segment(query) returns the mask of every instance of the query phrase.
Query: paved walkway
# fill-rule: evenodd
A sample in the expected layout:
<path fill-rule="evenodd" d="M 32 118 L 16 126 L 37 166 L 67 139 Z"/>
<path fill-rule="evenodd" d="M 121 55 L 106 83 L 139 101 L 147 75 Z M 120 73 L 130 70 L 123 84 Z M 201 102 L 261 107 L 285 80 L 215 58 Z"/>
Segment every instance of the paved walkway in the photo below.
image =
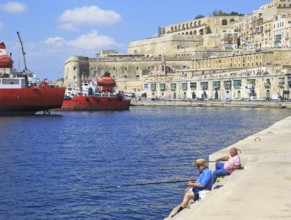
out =
<path fill-rule="evenodd" d="M 193 203 L 189 209 L 185 209 L 173 218 L 175 220 L 262 220 L 291 220 L 291 116 L 285 119 L 276 123 L 271 127 L 247 138 L 214 154 L 210 155 L 209 159 L 211 160 L 228 154 L 230 148 L 234 146 L 242 150 L 240 155 L 244 169 L 235 171 L 232 175 L 225 178 L 222 182 L 217 184 L 220 188 L 212 190 L 203 200 Z"/>

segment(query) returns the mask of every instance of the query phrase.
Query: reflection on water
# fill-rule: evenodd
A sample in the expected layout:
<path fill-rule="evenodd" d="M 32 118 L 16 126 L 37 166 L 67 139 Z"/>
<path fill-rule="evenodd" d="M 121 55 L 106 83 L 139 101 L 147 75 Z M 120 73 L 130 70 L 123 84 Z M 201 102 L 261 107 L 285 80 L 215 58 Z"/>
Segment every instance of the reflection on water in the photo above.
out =
<path fill-rule="evenodd" d="M 0 117 L 0 178 L 0 219 L 27 219 L 161 219 L 167 215 L 174 206 L 180 203 L 186 184 L 181 182 L 141 185 L 145 183 L 173 182 L 178 180 L 195 179 L 197 171 L 191 167 L 191 162 L 198 157 L 205 157 L 214 152 L 230 145 L 254 133 L 266 128 L 275 122 L 291 115 L 290 110 L 274 109 L 202 108 L 162 107 L 132 107 L 130 111 L 114 112 L 103 112 L 53 113 L 57 116 L 11 117 Z"/>

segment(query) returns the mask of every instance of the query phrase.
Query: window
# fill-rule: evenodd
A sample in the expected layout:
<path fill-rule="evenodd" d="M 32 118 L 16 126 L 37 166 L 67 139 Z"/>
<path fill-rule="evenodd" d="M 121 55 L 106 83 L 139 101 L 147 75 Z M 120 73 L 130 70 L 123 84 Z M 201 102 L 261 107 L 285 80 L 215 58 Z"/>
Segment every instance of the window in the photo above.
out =
<path fill-rule="evenodd" d="M 197 86 L 197 83 L 195 82 L 190 82 L 190 89 L 192 90 L 196 90 Z"/>
<path fill-rule="evenodd" d="M 228 23 L 226 19 L 223 19 L 222 21 L 222 25 L 227 25 Z"/>
<path fill-rule="evenodd" d="M 228 89 L 226 90 L 231 89 L 231 81 L 224 81 L 224 85 L 225 89 Z"/>
<path fill-rule="evenodd" d="M 208 88 L 208 82 L 201 82 L 200 85 L 202 90 L 207 90 Z"/>
<path fill-rule="evenodd" d="M 171 84 L 171 89 L 172 91 L 176 91 L 176 83 L 171 83 L 170 86 Z"/>
<path fill-rule="evenodd" d="M 234 80 L 233 83 L 234 88 L 236 89 L 240 89 L 241 85 L 241 80 Z"/>
<path fill-rule="evenodd" d="M 213 81 L 213 88 L 216 90 L 220 89 L 220 81 Z"/>
<path fill-rule="evenodd" d="M 187 87 L 187 83 L 182 83 L 182 89 L 183 91 L 187 91 L 188 85 Z"/>

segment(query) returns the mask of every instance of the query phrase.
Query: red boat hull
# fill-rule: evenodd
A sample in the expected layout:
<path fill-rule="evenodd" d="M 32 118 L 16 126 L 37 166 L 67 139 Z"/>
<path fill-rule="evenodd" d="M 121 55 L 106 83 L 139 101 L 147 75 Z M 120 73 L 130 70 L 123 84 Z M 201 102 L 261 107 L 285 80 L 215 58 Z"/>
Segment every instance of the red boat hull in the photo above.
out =
<path fill-rule="evenodd" d="M 129 110 L 130 104 L 130 100 L 127 100 L 123 98 L 118 98 L 114 96 L 109 97 L 103 96 L 77 96 L 69 100 L 64 100 L 63 103 L 61 110 L 64 111 L 92 111 L 113 110 Z"/>
<path fill-rule="evenodd" d="M 36 87 L 38 88 L 29 88 L 13 89 L 9 88 L 5 89 L 4 88 L 0 89 L 0 115 L 32 115 L 39 111 L 48 111 L 52 109 L 59 108 L 62 106 L 63 98 L 64 98 L 65 88 L 42 88 Z"/>

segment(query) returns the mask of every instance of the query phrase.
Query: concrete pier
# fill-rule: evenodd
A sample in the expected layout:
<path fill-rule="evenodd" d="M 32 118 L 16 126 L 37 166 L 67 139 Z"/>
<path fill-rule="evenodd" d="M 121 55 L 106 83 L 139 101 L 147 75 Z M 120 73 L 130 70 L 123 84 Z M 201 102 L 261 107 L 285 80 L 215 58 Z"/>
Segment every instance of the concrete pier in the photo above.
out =
<path fill-rule="evenodd" d="M 291 103 L 290 101 L 286 102 L 272 101 L 273 102 L 261 101 L 184 101 L 180 100 L 178 101 L 156 100 L 155 101 L 149 100 L 132 100 L 130 105 L 137 106 L 171 106 L 192 107 L 236 107 L 257 108 L 282 108 L 291 109 Z"/>
<path fill-rule="evenodd" d="M 207 194 L 205 198 L 197 202 L 193 203 L 186 209 L 182 211 L 172 219 L 177 220 L 236 220 L 275 220 L 273 219 L 287 220 L 291 220 L 291 116 L 276 123 L 267 129 L 246 138 L 229 147 L 224 149 L 209 156 L 209 159 L 212 160 L 225 155 L 229 155 L 229 148 L 236 147 L 241 150 L 242 165 L 244 166 L 244 170 L 237 170 L 231 175 L 226 177 L 220 182 L 216 183 L 213 190 Z M 213 163 L 209 168 L 213 170 Z"/>

